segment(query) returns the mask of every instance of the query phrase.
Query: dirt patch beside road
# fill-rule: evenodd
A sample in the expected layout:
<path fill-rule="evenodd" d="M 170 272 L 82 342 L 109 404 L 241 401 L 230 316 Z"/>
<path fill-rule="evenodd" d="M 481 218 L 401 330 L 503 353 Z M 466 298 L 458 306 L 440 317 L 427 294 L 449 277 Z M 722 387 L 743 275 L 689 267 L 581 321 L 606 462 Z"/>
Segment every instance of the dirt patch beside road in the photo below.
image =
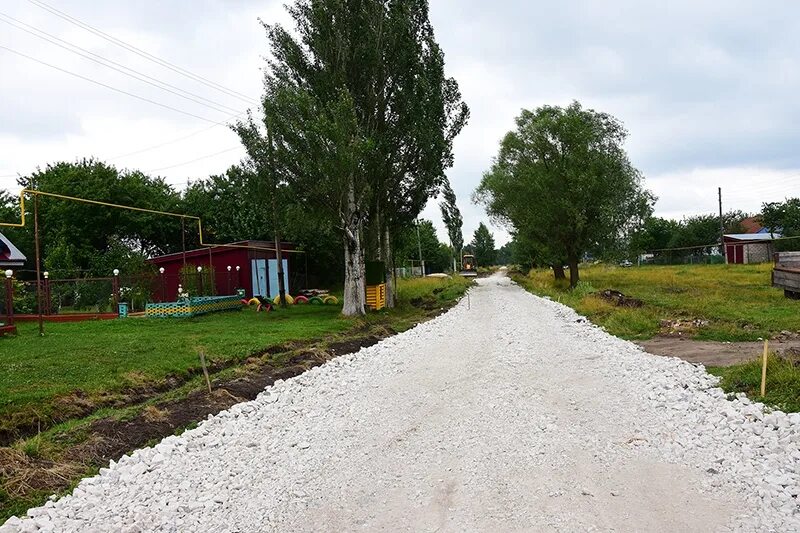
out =
<path fill-rule="evenodd" d="M 730 366 L 750 361 L 760 356 L 763 350 L 763 342 L 727 342 L 701 341 L 672 336 L 659 336 L 649 340 L 635 342 L 648 352 L 655 355 L 676 357 L 692 363 L 698 363 L 708 366 Z M 789 350 L 800 350 L 800 339 L 770 341 L 770 349 L 780 355 Z"/>

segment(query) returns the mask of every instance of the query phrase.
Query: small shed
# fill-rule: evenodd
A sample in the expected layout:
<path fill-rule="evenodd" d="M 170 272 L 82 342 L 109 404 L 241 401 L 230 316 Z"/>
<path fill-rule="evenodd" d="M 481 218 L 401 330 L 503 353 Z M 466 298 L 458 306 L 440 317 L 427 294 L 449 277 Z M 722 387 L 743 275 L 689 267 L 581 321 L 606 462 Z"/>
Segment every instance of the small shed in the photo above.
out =
<path fill-rule="evenodd" d="M 19 251 L 9 239 L 0 232 L 0 269 L 18 268 L 23 266 L 26 260 L 26 256 Z"/>
<path fill-rule="evenodd" d="M 274 242 L 253 240 L 248 240 L 222 245 L 169 254 L 151 258 L 150 262 L 158 268 L 164 268 L 161 285 L 157 290 L 157 299 L 174 300 L 177 293 L 181 270 L 185 264 L 194 269 L 198 267 L 213 267 L 216 294 L 221 295 L 233 294 L 237 288 L 244 289 L 246 297 L 261 296 L 272 298 L 278 295 L 278 270 Z M 304 261 L 302 257 L 298 263 L 296 246 L 285 241 L 281 245 L 285 288 L 291 293 L 303 288 L 303 282 L 294 273 L 304 271 Z"/>
<path fill-rule="evenodd" d="M 727 264 L 744 264 L 763 263 L 772 261 L 774 250 L 774 240 L 781 237 L 775 233 L 746 233 L 744 234 L 727 234 L 723 236 L 725 248 L 726 260 Z"/>

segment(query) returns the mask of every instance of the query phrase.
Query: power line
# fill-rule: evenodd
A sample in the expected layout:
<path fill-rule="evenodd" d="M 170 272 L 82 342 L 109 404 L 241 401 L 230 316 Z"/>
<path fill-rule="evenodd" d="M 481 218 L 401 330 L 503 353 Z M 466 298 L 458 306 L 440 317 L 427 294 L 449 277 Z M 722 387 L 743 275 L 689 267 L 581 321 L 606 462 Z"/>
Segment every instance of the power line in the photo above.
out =
<path fill-rule="evenodd" d="M 237 109 L 219 103 L 165 82 L 85 49 L 35 27 L 18 20 L 0 11 L 0 21 L 4 22 L 23 31 L 91 61 L 135 79 L 153 86 L 170 93 L 223 113 L 231 111 L 237 112 Z"/>
<path fill-rule="evenodd" d="M 164 108 L 214 124 L 223 124 L 223 123 L 185 111 L 176 108 L 126 91 L 106 84 L 93 79 L 62 68 L 40 60 L 28 55 L 2 45 L 0 45 L 0 48 L 35 62 L 84 80 L 142 101 Z"/>
<path fill-rule="evenodd" d="M 61 18 L 114 44 L 121 47 L 163 67 L 215 89 L 216 90 L 250 103 L 257 103 L 257 100 L 237 91 L 228 88 L 160 58 L 122 40 L 100 30 L 90 25 L 39 0 L 29 0 L 27 1 Z"/>
<path fill-rule="evenodd" d="M 188 139 L 217 127 L 222 124 L 214 124 L 212 125 L 181 137 L 142 149 L 116 156 L 107 159 L 107 161 L 111 161 L 128 157 L 133 155 L 137 155 L 149 151 L 176 143 Z M 245 112 L 228 117 L 226 120 L 231 120 L 240 116 Z"/>
<path fill-rule="evenodd" d="M 145 174 L 174 168 L 212 157 L 225 153 L 238 149 L 243 148 L 240 144 L 215 153 L 209 154 L 186 161 L 172 165 L 148 170 L 144 172 Z"/>

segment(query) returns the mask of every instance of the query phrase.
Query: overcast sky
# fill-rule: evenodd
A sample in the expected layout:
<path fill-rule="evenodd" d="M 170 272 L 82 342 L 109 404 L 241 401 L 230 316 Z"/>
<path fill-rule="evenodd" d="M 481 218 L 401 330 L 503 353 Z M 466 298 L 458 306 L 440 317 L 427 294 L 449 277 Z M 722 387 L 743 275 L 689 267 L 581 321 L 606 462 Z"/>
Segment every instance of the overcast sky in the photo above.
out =
<path fill-rule="evenodd" d="M 724 208 L 756 212 L 762 203 L 800 194 L 800 4 L 792 1 L 763 3 L 722 0 L 655 2 L 627 1 L 431 0 L 431 18 L 446 56 L 448 73 L 458 80 L 473 117 L 455 144 L 456 165 L 448 173 L 464 213 L 466 241 L 485 215 L 469 198 L 496 151 L 500 139 L 521 109 L 580 100 L 586 106 L 611 113 L 624 122 L 630 133 L 627 148 L 632 161 L 646 175 L 646 185 L 659 197 L 655 213 L 674 218 L 717 210 L 717 187 L 723 187 Z M 123 168 L 135 168 L 161 175 L 177 187 L 225 169 L 244 155 L 236 136 L 221 124 L 251 106 L 260 95 L 267 42 L 257 17 L 269 22 L 289 22 L 280 0 L 139 0 L 135 1 L 46 0 L 47 4 L 89 25 L 236 93 L 220 91 L 141 57 L 24 0 L 0 1 L 0 20 L 11 17 L 62 40 L 195 95 L 184 99 L 95 63 L 0 21 L 0 46 L 185 113 L 155 105 L 72 76 L 0 48 L 0 188 L 16 189 L 15 176 L 56 161 L 95 156 Z M 432 201 L 423 215 L 434 220 L 446 240 L 437 205 Z M 499 245 L 508 239 L 502 228 L 494 228 Z"/>

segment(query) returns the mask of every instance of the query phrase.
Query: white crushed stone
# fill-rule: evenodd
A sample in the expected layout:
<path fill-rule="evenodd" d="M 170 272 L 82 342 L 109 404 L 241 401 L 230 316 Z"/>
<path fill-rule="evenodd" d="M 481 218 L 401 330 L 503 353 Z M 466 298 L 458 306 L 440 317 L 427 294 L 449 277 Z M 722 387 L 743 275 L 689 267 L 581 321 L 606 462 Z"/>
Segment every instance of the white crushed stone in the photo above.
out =
<path fill-rule="evenodd" d="M 449 312 L 414 329 L 270 387 L 255 400 L 234 406 L 181 435 L 168 437 L 154 447 L 138 450 L 81 482 L 71 495 L 29 510 L 25 519 L 10 518 L 0 529 L 0 533 L 23 531 L 213 531 L 217 532 L 346 530 L 439 531 L 800 531 L 800 414 L 772 413 L 741 395 L 731 402 L 703 369 L 676 359 L 648 355 L 634 345 L 611 336 L 562 305 L 527 294 L 504 278 L 488 278 L 471 292 L 471 309 L 463 302 Z"/>

